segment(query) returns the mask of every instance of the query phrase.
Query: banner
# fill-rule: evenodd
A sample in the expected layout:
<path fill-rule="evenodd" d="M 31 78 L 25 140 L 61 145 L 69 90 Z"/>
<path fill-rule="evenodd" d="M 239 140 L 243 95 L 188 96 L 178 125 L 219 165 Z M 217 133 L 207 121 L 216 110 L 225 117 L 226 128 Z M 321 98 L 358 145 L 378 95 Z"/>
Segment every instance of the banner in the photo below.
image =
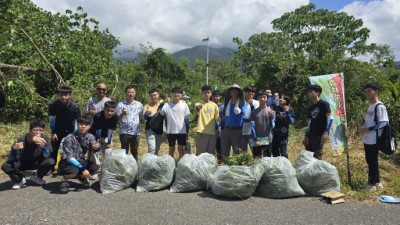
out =
<path fill-rule="evenodd" d="M 320 98 L 330 104 L 330 108 L 333 116 L 333 122 L 329 132 L 330 147 L 331 145 L 333 152 L 334 156 L 342 155 L 345 149 L 349 148 L 348 147 L 347 139 L 345 138 L 344 129 L 342 125 L 342 121 L 347 125 L 346 116 L 345 102 L 344 87 L 344 77 L 342 72 L 337 74 L 332 74 L 319 76 L 309 77 L 310 81 L 312 85 L 319 85 L 322 89 L 322 93 Z"/>

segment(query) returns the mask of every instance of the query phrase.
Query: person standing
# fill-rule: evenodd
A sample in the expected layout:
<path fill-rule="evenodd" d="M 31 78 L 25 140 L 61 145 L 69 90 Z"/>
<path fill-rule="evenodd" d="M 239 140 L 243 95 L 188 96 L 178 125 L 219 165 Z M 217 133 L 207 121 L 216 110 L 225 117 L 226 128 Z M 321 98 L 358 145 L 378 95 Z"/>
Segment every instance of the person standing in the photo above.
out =
<path fill-rule="evenodd" d="M 377 145 L 377 137 L 382 134 L 381 128 L 385 127 L 389 121 L 387 110 L 383 103 L 379 99 L 379 95 L 380 89 L 379 85 L 375 84 L 367 84 L 364 88 L 364 93 L 366 98 L 370 104 L 367 110 L 363 121 L 358 124 L 363 126 L 360 131 L 362 135 L 362 142 L 364 143 L 365 155 L 366 160 L 368 167 L 368 181 L 365 185 L 364 188 L 371 191 L 376 190 L 376 188 L 382 189 L 383 186 L 380 180 L 380 176 L 378 158 L 379 151 Z"/>
<path fill-rule="evenodd" d="M 110 101 L 112 100 L 106 96 L 107 91 L 107 87 L 105 83 L 99 83 L 96 88 L 96 96 L 91 97 L 88 101 L 86 107 L 86 112 L 90 115 L 94 116 L 94 118 L 96 114 L 100 112 L 104 109 L 105 102 Z M 89 156 L 90 160 L 94 162 L 99 165 L 100 165 L 100 157 L 101 151 L 95 152 L 91 151 Z M 91 177 L 91 179 L 95 179 L 97 175 L 96 173 L 95 177 Z"/>
<path fill-rule="evenodd" d="M 226 92 L 224 107 L 222 114 L 221 125 L 223 128 L 221 132 L 221 145 L 222 159 L 224 159 L 230 155 L 230 150 L 232 146 L 233 149 L 233 153 L 238 154 L 240 153 L 239 149 L 241 148 L 242 133 L 243 121 L 244 116 L 247 112 L 248 108 L 248 105 L 244 98 L 243 92 L 239 85 L 234 84 L 228 88 Z"/>
<path fill-rule="evenodd" d="M 145 123 L 146 137 L 148 149 L 148 153 L 158 155 L 162 141 L 163 137 L 162 135 L 163 133 L 163 121 L 161 121 L 160 126 L 156 129 L 152 129 L 150 126 L 150 122 L 154 115 L 156 117 L 156 113 L 160 111 L 163 105 L 163 104 L 159 102 L 159 91 L 155 89 L 153 89 L 148 92 L 150 100 L 149 104 L 144 105 L 144 118 L 146 122 Z"/>
<path fill-rule="evenodd" d="M 175 151 L 175 147 L 177 141 L 178 147 L 179 159 L 183 157 L 184 151 L 184 146 L 186 146 L 187 136 L 188 131 L 187 128 L 189 123 L 189 119 L 190 111 L 187 104 L 181 100 L 183 91 L 180 87 L 176 87 L 172 89 L 172 101 L 166 102 L 160 111 L 161 115 L 165 116 L 167 121 L 166 129 L 167 133 L 169 148 L 169 155 L 174 158 Z"/>
<path fill-rule="evenodd" d="M 272 153 L 274 157 L 281 156 L 288 158 L 288 143 L 289 129 L 289 125 L 294 123 L 294 111 L 290 104 L 291 100 L 288 96 L 282 95 L 279 101 L 279 105 L 273 107 L 275 114 L 275 125 L 273 131 L 272 149 Z"/>
<path fill-rule="evenodd" d="M 207 85 L 204 85 L 201 90 L 202 90 L 202 98 L 203 98 L 201 103 L 196 103 L 195 108 L 198 114 L 198 119 L 196 133 L 196 156 L 206 152 L 215 155 L 216 138 L 216 134 L 215 125 L 219 117 L 219 112 L 218 105 L 211 101 L 211 97 L 212 93 L 211 90 L 211 86 Z"/>
<path fill-rule="evenodd" d="M 322 88 L 318 85 L 312 85 L 308 87 L 307 95 L 312 104 L 309 109 L 309 123 L 306 134 L 304 138 L 303 143 L 308 151 L 314 152 L 314 157 L 318 159 L 322 159 L 323 151 L 322 153 L 324 143 L 328 140 L 329 136 L 329 132 L 332 125 L 333 119 L 331 112 L 329 103 L 319 98 L 322 92 Z"/>
<path fill-rule="evenodd" d="M 55 166 L 55 160 L 50 157 L 52 151 L 52 147 L 49 138 L 44 133 L 45 125 L 44 121 L 35 119 L 30 124 L 29 133 L 17 138 L 11 148 L 7 161 L 2 165 L 2 169 L 10 178 L 14 183 L 11 189 L 15 190 L 21 188 L 26 182 L 24 175 L 20 172 L 28 170 L 38 170 L 29 179 L 38 185 L 42 185 L 46 183 L 42 178 Z"/>
<path fill-rule="evenodd" d="M 52 149 L 53 149 L 51 156 L 57 164 L 57 160 L 58 150 L 60 146 L 62 139 L 69 134 L 74 132 L 77 128 L 77 118 L 81 116 L 81 112 L 79 107 L 76 103 L 71 100 L 72 90 L 69 86 L 63 86 L 58 89 L 58 99 L 49 105 L 48 112 L 50 120 L 51 138 Z M 53 172 L 55 169 L 53 167 Z"/>
<path fill-rule="evenodd" d="M 127 154 L 130 149 L 130 152 L 137 161 L 138 159 L 138 149 L 140 137 L 140 125 L 143 121 L 143 104 L 135 100 L 136 94 L 136 88 L 132 85 L 128 85 L 125 89 L 125 99 L 117 105 L 116 112 L 118 116 L 119 125 L 120 129 L 120 136 L 121 148 L 126 150 Z"/>
<path fill-rule="evenodd" d="M 220 125 L 221 119 L 220 121 L 221 115 L 222 110 L 223 112 L 223 106 L 225 106 L 221 103 L 222 97 L 222 95 L 219 89 L 217 88 L 215 88 L 212 94 L 212 101 L 217 104 L 219 111 L 219 117 L 220 117 L 216 122 L 215 126 L 216 134 L 216 139 L 217 137 L 216 144 L 216 151 L 217 159 L 218 163 L 221 163 L 222 159 L 221 146 L 221 140 L 220 136 L 221 130 L 221 123 Z"/>
<path fill-rule="evenodd" d="M 252 151 L 254 158 L 267 157 L 271 157 L 272 153 L 271 152 L 270 144 L 272 141 L 272 131 L 274 124 L 274 118 L 275 114 L 273 110 L 267 105 L 268 101 L 268 93 L 265 91 L 260 91 L 257 98 L 260 104 L 258 108 L 253 111 L 252 112 L 250 117 L 252 134 L 250 142 L 252 146 L 253 144 Z"/>
<path fill-rule="evenodd" d="M 245 115 L 244 115 L 242 132 L 241 149 L 243 151 L 247 152 L 248 144 L 249 146 L 249 141 L 251 138 L 250 118 L 252 111 L 253 111 L 258 108 L 260 104 L 259 101 L 254 99 L 255 94 L 256 92 L 256 88 L 252 86 L 246 86 L 248 87 L 244 88 L 245 100 L 248 104 L 249 105 L 249 109 Z"/>
<path fill-rule="evenodd" d="M 106 96 L 107 91 L 107 87 L 105 83 L 100 83 L 97 85 L 96 92 L 96 96 L 91 97 L 88 101 L 87 103 L 86 110 L 87 113 L 93 116 L 97 113 L 103 110 L 105 102 L 110 101 L 112 100 Z"/>

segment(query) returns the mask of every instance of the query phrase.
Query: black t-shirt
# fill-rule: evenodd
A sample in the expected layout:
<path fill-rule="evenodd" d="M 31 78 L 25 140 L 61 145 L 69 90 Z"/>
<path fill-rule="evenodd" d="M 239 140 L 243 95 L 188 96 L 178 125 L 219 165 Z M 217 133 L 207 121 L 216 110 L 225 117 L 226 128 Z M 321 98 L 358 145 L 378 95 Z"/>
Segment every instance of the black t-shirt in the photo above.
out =
<path fill-rule="evenodd" d="M 327 124 L 327 118 L 326 114 L 331 112 L 329 103 L 325 101 L 321 100 L 320 100 L 315 104 L 309 107 L 309 118 L 311 119 L 310 130 L 310 135 L 318 135 L 320 136 L 325 132 Z"/>
<path fill-rule="evenodd" d="M 60 100 L 56 100 L 51 104 L 49 106 L 49 116 L 56 116 L 55 123 L 55 133 L 58 134 L 68 134 L 74 132 L 74 124 L 76 119 L 81 116 L 81 112 L 79 107 L 75 102 L 71 101 L 68 102 L 66 106 L 62 104 Z"/>
<path fill-rule="evenodd" d="M 280 106 L 273 106 L 273 110 L 275 111 L 276 115 L 275 122 L 275 126 L 273 130 L 274 137 L 275 136 L 284 137 L 288 137 L 288 134 L 290 122 L 287 114 L 284 110 L 284 108 Z M 293 118 L 294 116 L 294 110 L 290 106 L 288 114 L 289 112 Z"/>
<path fill-rule="evenodd" d="M 16 139 L 20 142 L 23 142 L 24 146 L 23 150 L 21 151 L 20 160 L 22 162 L 33 162 L 44 159 L 43 150 L 44 149 L 41 149 L 39 145 L 38 145 L 34 142 L 29 142 L 28 139 L 30 134 L 25 134 L 27 135 L 22 136 Z M 51 153 L 52 149 L 50 140 L 49 139 L 46 135 L 42 134 L 41 137 L 44 138 L 47 143 L 47 148 L 49 153 Z"/>
<path fill-rule="evenodd" d="M 97 138 L 96 135 L 96 130 L 102 129 L 101 130 L 101 137 L 108 137 L 108 129 L 110 129 L 115 130 L 118 122 L 118 117 L 115 113 L 111 118 L 107 119 L 106 119 L 104 114 L 104 110 L 95 114 L 93 118 L 93 122 L 91 127 L 89 131 L 92 134 Z"/>

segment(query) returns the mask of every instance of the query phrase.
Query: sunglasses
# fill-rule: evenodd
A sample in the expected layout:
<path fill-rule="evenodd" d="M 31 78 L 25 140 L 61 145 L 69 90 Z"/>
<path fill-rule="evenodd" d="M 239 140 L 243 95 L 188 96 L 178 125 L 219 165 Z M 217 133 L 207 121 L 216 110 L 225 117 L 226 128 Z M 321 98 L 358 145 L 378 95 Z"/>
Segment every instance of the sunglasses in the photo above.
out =
<path fill-rule="evenodd" d="M 105 88 L 97 88 L 97 90 L 102 91 L 107 91 L 107 89 Z"/>

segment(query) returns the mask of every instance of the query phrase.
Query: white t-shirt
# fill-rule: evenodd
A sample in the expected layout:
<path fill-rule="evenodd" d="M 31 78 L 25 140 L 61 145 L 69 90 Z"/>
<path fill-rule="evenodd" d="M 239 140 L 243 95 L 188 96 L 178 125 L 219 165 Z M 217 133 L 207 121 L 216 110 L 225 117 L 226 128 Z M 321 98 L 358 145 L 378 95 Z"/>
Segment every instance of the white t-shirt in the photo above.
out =
<path fill-rule="evenodd" d="M 376 122 L 374 121 L 375 113 L 375 108 L 378 103 L 382 103 L 379 100 L 377 103 L 371 104 L 369 106 L 366 113 L 364 118 L 365 120 L 364 127 L 367 128 L 371 127 L 376 126 Z M 385 106 L 383 105 L 379 105 L 377 109 L 377 117 L 378 123 L 383 122 L 387 122 L 389 121 L 388 116 L 388 114 Z M 364 144 L 372 145 L 376 144 L 376 130 L 371 130 L 373 131 L 370 131 L 364 135 L 363 134 L 362 140 Z M 382 133 L 382 129 L 379 129 L 379 137 Z"/>
<path fill-rule="evenodd" d="M 184 120 L 184 118 L 190 114 L 190 112 L 189 108 L 186 103 L 182 102 L 177 102 L 179 103 L 175 104 L 173 102 L 169 102 L 165 104 L 160 112 L 161 114 L 166 116 L 167 124 L 167 134 L 186 134 L 187 132 Z"/>
<path fill-rule="evenodd" d="M 242 134 L 243 135 L 250 135 L 251 133 L 251 126 L 249 121 L 245 121 L 244 123 L 243 121 Z M 248 104 L 248 111 L 247 109 L 246 113 L 243 118 L 246 120 L 249 120 L 252 112 L 250 104 Z M 252 99 L 252 105 L 254 106 L 254 110 L 258 108 L 259 108 L 259 102 L 260 101 Z"/>
<path fill-rule="evenodd" d="M 110 101 L 111 101 L 111 99 L 107 97 L 104 97 L 100 102 L 97 96 L 94 96 L 89 99 L 87 103 L 86 110 L 87 112 L 90 111 L 91 108 L 95 109 L 95 111 L 96 113 L 102 111 L 104 107 L 105 102 Z"/>

